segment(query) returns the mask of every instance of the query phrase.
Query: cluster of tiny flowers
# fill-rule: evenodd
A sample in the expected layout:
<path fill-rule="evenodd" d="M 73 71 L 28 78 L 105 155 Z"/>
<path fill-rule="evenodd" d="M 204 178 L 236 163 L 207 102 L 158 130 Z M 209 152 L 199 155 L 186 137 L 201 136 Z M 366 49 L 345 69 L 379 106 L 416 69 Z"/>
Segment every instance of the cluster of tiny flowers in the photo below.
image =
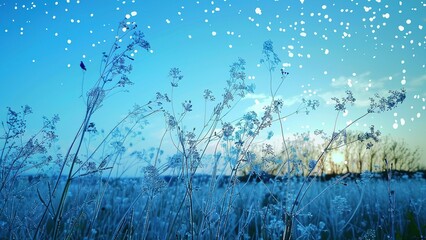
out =
<path fill-rule="evenodd" d="M 43 134 L 43 138 L 46 143 L 48 143 L 49 147 L 50 147 L 52 142 L 57 140 L 58 137 L 55 132 L 56 128 L 56 124 L 58 123 L 60 119 L 58 115 L 53 115 L 55 116 L 50 119 L 46 117 L 43 117 L 43 128 L 42 130 Z"/>
<path fill-rule="evenodd" d="M 144 180 L 143 191 L 148 191 L 152 193 L 152 194 L 156 194 L 160 192 L 166 185 L 166 182 L 162 179 L 158 170 L 155 166 L 151 165 L 150 165 L 143 168 L 143 178 Z"/>
<path fill-rule="evenodd" d="M 203 96 L 206 101 L 215 101 L 215 97 L 213 95 L 211 90 L 207 89 L 205 91 L 204 89 L 204 94 Z"/>
<path fill-rule="evenodd" d="M 194 132 L 188 131 L 187 131 L 185 135 L 185 139 L 189 146 L 194 146 L 196 142 L 196 136 Z"/>
<path fill-rule="evenodd" d="M 227 89 L 226 89 L 224 94 L 223 95 L 224 101 L 223 99 L 223 104 L 229 108 L 230 106 L 231 108 L 230 101 L 231 103 L 234 99 L 233 94 Z"/>
<path fill-rule="evenodd" d="M 260 129 L 263 129 L 271 126 L 272 125 L 273 117 L 271 113 L 272 113 L 272 109 L 271 106 L 267 106 L 263 109 L 265 109 L 264 115 L 262 117 L 262 122 L 260 126 Z"/>
<path fill-rule="evenodd" d="M 177 127 L 178 124 L 174 116 L 170 115 L 171 114 L 166 113 L 167 124 L 170 129 L 175 129 L 173 128 Z"/>
<path fill-rule="evenodd" d="M 183 76 L 179 68 L 171 68 L 169 72 L 168 76 L 172 78 L 171 81 L 172 88 L 173 87 L 178 87 L 178 82 L 183 79 Z"/>
<path fill-rule="evenodd" d="M 281 61 L 278 56 L 274 51 L 273 46 L 273 42 L 270 40 L 264 42 L 263 47 L 262 54 L 264 55 L 264 59 L 261 59 L 261 63 L 267 62 L 269 65 L 269 70 L 274 70 L 275 68 Z"/>
<path fill-rule="evenodd" d="M 351 211 L 351 207 L 348 202 L 346 198 L 338 195 L 331 200 L 331 204 L 333 205 L 333 209 L 337 212 L 336 213 L 340 215 L 341 214 L 346 213 Z"/>
<path fill-rule="evenodd" d="M 124 87 L 133 84 L 127 76 L 133 69 L 131 64 L 126 63 L 126 59 L 134 60 L 133 55 L 132 54 L 136 47 L 140 47 L 148 51 L 150 48 L 150 44 L 144 39 L 145 35 L 140 31 L 134 31 L 132 36 L 130 37 L 131 41 L 127 46 L 122 52 L 116 52 L 122 47 L 118 44 L 122 42 L 122 36 L 117 36 L 116 41 L 113 45 L 113 47 L 111 55 L 107 54 L 104 51 L 102 61 L 105 65 L 104 73 L 101 77 L 104 83 L 112 82 L 115 77 L 119 77 L 120 78 L 114 87 Z M 128 22 L 122 21 L 119 27 L 122 29 L 130 29 L 133 31 L 137 26 L 133 21 L 132 23 Z"/>
<path fill-rule="evenodd" d="M 236 139 L 241 139 L 241 136 L 245 135 L 250 136 L 254 136 L 257 127 L 260 123 L 260 122 L 257 118 L 257 114 L 253 111 L 249 111 L 251 112 L 246 113 L 243 117 L 236 125 L 238 129 L 235 133 Z"/>
<path fill-rule="evenodd" d="M 340 111 L 345 111 L 346 109 L 347 104 L 351 104 L 352 105 L 354 104 L 356 100 L 353 96 L 352 92 L 349 90 L 346 91 L 347 96 L 340 99 L 336 97 L 330 98 L 335 101 L 335 110 Z"/>
<path fill-rule="evenodd" d="M 19 148 L 19 154 L 17 151 L 10 155 L 15 158 L 19 158 L 19 157 L 23 156 L 27 158 L 31 156 L 31 155 L 40 154 L 46 153 L 47 150 L 45 146 L 36 139 L 35 140 L 31 139 L 27 141 L 24 146 Z"/>
<path fill-rule="evenodd" d="M 305 105 L 306 106 L 305 108 L 305 112 L 307 115 L 312 111 L 316 110 L 319 106 L 320 105 L 318 100 L 314 100 L 308 99 L 308 100 L 303 98 L 302 101 Z"/>
<path fill-rule="evenodd" d="M 234 131 L 234 126 L 233 128 L 232 124 L 225 122 L 225 124 L 224 122 L 222 126 L 223 136 L 225 140 L 230 139 Z"/>
<path fill-rule="evenodd" d="M 144 39 L 145 37 L 144 33 L 140 31 L 135 31 L 132 36 L 133 43 L 137 45 L 143 49 L 146 49 L 144 50 L 148 51 L 150 50 L 150 46 L 149 42 L 148 42 Z"/>
<path fill-rule="evenodd" d="M 184 109 L 184 111 L 189 112 L 193 111 L 192 110 L 192 104 L 191 100 L 187 101 L 186 100 L 183 104 L 182 102 L 182 105 Z"/>
<path fill-rule="evenodd" d="M 283 106 L 283 100 L 281 99 L 276 99 L 278 100 L 274 100 L 272 106 L 273 104 L 273 110 L 271 110 L 275 113 L 279 113 L 281 110 Z"/>
<path fill-rule="evenodd" d="M 368 110 L 369 113 L 380 113 L 382 112 L 391 110 L 397 107 L 398 104 L 402 104 L 406 97 L 406 92 L 405 88 L 400 90 L 389 90 L 390 95 L 386 97 L 382 97 L 378 94 L 375 95 L 375 98 L 370 98 L 370 106 Z"/>
<path fill-rule="evenodd" d="M 120 87 L 124 87 L 128 85 L 131 85 L 135 84 L 131 81 L 130 80 L 127 76 L 128 75 L 122 75 L 120 79 L 117 83 L 117 86 Z"/>
<path fill-rule="evenodd" d="M 359 134 L 358 136 L 358 140 L 362 142 L 371 139 L 375 141 L 373 142 L 379 142 L 379 137 L 381 134 L 382 133 L 378 130 L 375 130 L 374 125 L 371 125 L 370 128 L 370 132 L 366 132 L 363 134 Z M 369 149 L 373 146 L 373 143 L 369 142 L 368 144 L 367 142 L 366 148 Z"/>
<path fill-rule="evenodd" d="M 230 75 L 231 81 L 228 81 L 228 86 L 230 86 L 237 80 L 245 80 L 246 76 L 245 71 L 244 73 L 246 63 L 244 59 L 240 58 L 239 57 L 238 61 L 233 63 L 230 67 Z"/>
<path fill-rule="evenodd" d="M 11 134 L 8 135 L 10 136 L 3 136 L 3 138 L 13 138 L 20 135 L 25 133 L 26 125 L 25 116 L 33 111 L 27 106 L 24 108 L 29 110 L 21 112 L 16 112 L 9 107 L 8 108 L 7 118 L 6 122 L 8 130 Z"/>
<path fill-rule="evenodd" d="M 223 100 L 221 104 L 218 104 L 215 108 L 215 114 L 219 113 L 224 107 L 231 108 L 231 103 L 234 99 L 234 95 L 237 95 L 242 98 L 248 93 L 253 93 L 255 88 L 254 84 L 248 85 L 245 82 L 246 75 L 245 70 L 245 65 L 246 63 L 244 59 L 239 58 L 237 61 L 230 65 L 230 79 L 227 80 L 227 86 L 225 89 L 225 93 L 221 96 L 223 96 Z M 204 93 L 204 99 L 213 101 L 215 98 L 211 95 L 211 91 L 207 90 Z"/>
<path fill-rule="evenodd" d="M 267 155 L 273 155 L 274 153 L 273 146 L 270 144 L 264 144 L 262 150 L 263 153 Z"/>
<path fill-rule="evenodd" d="M 195 145 L 191 145 L 188 152 L 188 155 L 191 160 L 190 162 L 192 170 L 193 169 L 197 169 L 199 166 L 201 162 L 201 155 L 197 149 L 196 149 Z"/>
<path fill-rule="evenodd" d="M 122 55 L 118 55 L 114 57 L 113 64 L 111 69 L 112 75 L 113 76 L 120 74 L 121 75 L 125 74 L 130 73 L 133 69 L 132 65 L 128 64 L 126 64 L 125 57 Z"/>
<path fill-rule="evenodd" d="M 156 95 L 156 101 L 161 102 L 165 101 L 166 102 L 171 102 L 171 101 L 167 94 L 163 94 L 159 92 L 157 92 Z"/>
<path fill-rule="evenodd" d="M 100 87 L 94 87 L 88 92 L 88 96 L 87 103 L 88 108 L 91 108 L 96 109 L 100 107 L 102 102 L 106 95 L 105 91 Z"/>

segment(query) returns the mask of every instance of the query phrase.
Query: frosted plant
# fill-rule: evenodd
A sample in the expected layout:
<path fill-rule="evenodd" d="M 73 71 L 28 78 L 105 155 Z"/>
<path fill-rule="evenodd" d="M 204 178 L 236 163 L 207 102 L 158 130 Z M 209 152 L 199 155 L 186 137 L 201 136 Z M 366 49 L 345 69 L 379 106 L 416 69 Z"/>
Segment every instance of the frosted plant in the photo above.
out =
<path fill-rule="evenodd" d="M 159 172 L 157 168 L 154 166 L 150 165 L 143 168 L 143 181 L 142 190 L 147 192 L 151 195 L 156 195 L 163 190 L 166 185 L 166 183 L 162 177 L 161 177 Z"/>
<path fill-rule="evenodd" d="M 87 165 L 94 153 L 82 162 L 79 157 L 82 145 L 86 134 L 93 130 L 93 126 L 92 116 L 102 105 L 105 98 L 110 94 L 113 89 L 125 87 L 132 84 L 128 77 L 133 68 L 129 61 L 135 60 L 130 54 L 137 48 L 141 48 L 148 51 L 150 47 L 149 43 L 144 39 L 144 34 L 136 29 L 137 25 L 133 22 L 123 21 L 119 23 L 119 29 L 125 28 L 131 30 L 122 32 L 117 36 L 109 51 L 103 53 L 100 75 L 98 79 L 87 93 L 85 104 L 86 110 L 79 129 L 76 133 L 60 167 L 59 173 L 50 193 L 49 199 L 44 205 L 45 209 L 40 219 L 33 237 L 35 238 L 42 237 L 38 233 L 46 231 L 47 236 L 54 238 L 60 237 L 62 223 L 64 222 L 63 217 L 69 189 L 74 178 L 78 176 L 82 166 Z M 55 209 L 53 216 L 53 230 L 51 231 L 46 229 L 46 219 L 50 208 Z M 64 174 L 66 178 L 65 185 L 61 191 L 58 203 L 55 203 L 51 200 L 56 197 L 60 182 Z M 140 109 L 136 109 L 125 117 L 107 136 L 108 138 L 116 128 L 125 120 L 141 113 Z M 115 142 L 114 145 L 119 152 L 117 156 L 121 156 L 122 146 L 122 142 Z M 133 34 L 129 40 L 127 45 L 122 47 L 127 42 L 122 40 L 129 34 Z M 148 115 L 143 114 L 137 118 L 139 121 Z M 101 145 L 107 142 L 105 138 Z M 94 152 L 95 152 L 101 147 L 97 147 Z"/>

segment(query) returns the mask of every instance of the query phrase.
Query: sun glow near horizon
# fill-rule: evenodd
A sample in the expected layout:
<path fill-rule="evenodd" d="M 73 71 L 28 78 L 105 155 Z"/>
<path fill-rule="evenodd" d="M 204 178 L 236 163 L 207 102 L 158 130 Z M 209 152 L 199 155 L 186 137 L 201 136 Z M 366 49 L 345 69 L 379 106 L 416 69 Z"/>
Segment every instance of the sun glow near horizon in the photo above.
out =
<path fill-rule="evenodd" d="M 340 151 L 336 151 L 331 153 L 331 159 L 333 163 L 338 164 L 346 163 L 346 158 L 344 153 Z"/>

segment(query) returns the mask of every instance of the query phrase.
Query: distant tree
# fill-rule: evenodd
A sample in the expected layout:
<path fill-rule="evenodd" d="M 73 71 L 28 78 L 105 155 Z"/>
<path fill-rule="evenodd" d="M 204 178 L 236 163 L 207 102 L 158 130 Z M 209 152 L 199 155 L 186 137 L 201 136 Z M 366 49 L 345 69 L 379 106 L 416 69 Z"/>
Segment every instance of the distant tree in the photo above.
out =
<path fill-rule="evenodd" d="M 417 147 L 413 149 L 409 147 L 407 143 L 403 140 L 388 140 L 386 145 L 382 146 L 384 150 L 383 149 L 383 154 L 382 158 L 387 159 L 389 163 L 393 164 L 393 168 L 396 170 L 407 171 L 416 171 L 420 170 L 421 166 L 421 156 L 420 149 Z M 384 166 L 382 163 L 381 170 L 384 171 Z"/>
<path fill-rule="evenodd" d="M 375 143 L 371 146 L 369 142 L 355 141 L 361 132 L 348 132 L 347 137 L 349 144 L 345 145 L 344 150 L 347 163 L 347 167 L 346 168 L 348 172 L 357 172 L 368 171 L 372 172 L 377 171 L 384 171 L 385 169 L 384 159 L 387 159 L 389 163 L 393 165 L 393 169 L 403 171 L 417 171 L 421 169 L 421 153 L 419 148 L 409 146 L 405 141 L 391 138 L 393 137 L 387 136 L 381 138 L 379 142 Z"/>
<path fill-rule="evenodd" d="M 385 170 L 384 158 L 392 165 L 394 170 L 407 171 L 415 172 L 425 168 L 421 163 L 421 152 L 418 147 L 414 148 L 408 145 L 405 141 L 393 139 L 390 135 L 382 138 L 377 142 L 359 141 L 359 136 L 364 133 L 353 131 L 347 131 L 345 142 L 337 145 L 336 150 L 342 150 L 345 157 L 345 162 L 337 163 L 329 156 L 332 152 L 324 157 L 325 159 L 315 166 L 315 171 L 317 175 L 330 174 L 341 174 L 349 172 L 354 172 L 359 173 L 365 171 L 376 172 L 380 172 Z M 261 170 L 274 175 L 286 175 L 289 171 L 293 175 L 305 176 L 308 172 L 310 167 L 310 161 L 319 155 L 320 151 L 325 147 L 319 143 L 315 143 L 309 133 L 298 133 L 287 139 L 287 148 L 290 155 L 290 159 L 285 161 L 282 159 L 288 159 L 283 149 L 280 154 L 269 154 L 265 145 L 260 145 L 252 149 L 255 154 L 256 158 L 251 165 L 247 165 L 240 173 L 240 175 L 246 175 L 253 171 Z M 287 165 L 292 166 L 287 169 Z"/>

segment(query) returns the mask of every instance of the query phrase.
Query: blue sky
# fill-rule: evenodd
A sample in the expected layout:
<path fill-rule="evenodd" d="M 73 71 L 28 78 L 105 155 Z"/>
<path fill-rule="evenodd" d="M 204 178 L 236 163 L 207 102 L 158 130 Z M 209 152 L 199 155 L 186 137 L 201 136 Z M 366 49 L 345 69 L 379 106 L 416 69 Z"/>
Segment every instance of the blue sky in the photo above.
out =
<path fill-rule="evenodd" d="M 1 91 L 0 116 L 4 120 L 7 106 L 17 109 L 28 103 L 34 111 L 29 127 L 41 126 L 41 115 L 51 116 L 58 113 L 61 118 L 58 128 L 60 143 L 66 146 L 77 129 L 84 113 L 84 104 L 80 98 L 83 73 L 79 66 L 81 60 L 88 67 L 84 77 L 86 88 L 97 79 L 102 52 L 107 51 L 114 39 L 118 23 L 129 13 L 131 21 L 136 21 L 140 30 L 144 32 L 152 47 L 151 52 L 138 52 L 134 64 L 134 70 L 130 77 L 135 84 L 129 88 L 129 92 L 114 95 L 105 102 L 104 107 L 93 117 L 98 127 L 108 129 L 121 119 L 135 103 L 142 104 L 151 99 L 157 91 L 170 92 L 170 83 L 167 75 L 170 68 L 178 67 L 182 70 L 184 77 L 175 93 L 177 103 L 192 99 L 194 103 L 194 111 L 187 121 L 188 126 L 196 125 L 203 113 L 202 95 L 204 89 L 210 88 L 217 97 L 221 94 L 228 76 L 229 65 L 239 57 L 247 61 L 247 82 L 256 84 L 256 92 L 246 97 L 235 111 L 235 116 L 240 116 L 250 110 L 260 111 L 262 106 L 268 103 L 269 82 L 267 68 L 260 63 L 263 41 L 272 40 L 284 68 L 290 75 L 278 93 L 284 100 L 288 112 L 295 108 L 303 96 L 321 100 L 321 108 L 308 117 L 300 115 L 286 121 L 285 130 L 290 133 L 319 129 L 331 130 L 334 123 L 333 106 L 326 103 L 331 97 L 342 96 L 347 89 L 351 89 L 359 102 L 338 122 L 343 126 L 366 110 L 369 98 L 375 94 L 404 87 L 407 91 L 407 101 L 394 111 L 364 119 L 355 129 L 366 130 L 372 123 L 384 133 L 403 139 L 411 145 L 426 149 L 424 138 L 426 131 L 425 111 L 426 85 L 426 54 L 425 47 L 426 3 L 422 1 L 346 1 L 280 0 L 256 1 L 252 0 L 200 1 L 147 1 L 135 0 L 75 1 L 35 1 L 3 1 L 0 5 L 0 87 Z M 164 125 L 153 120 L 143 133 L 149 145 L 155 146 Z M 278 81 L 281 74 L 277 71 L 274 76 Z"/>

